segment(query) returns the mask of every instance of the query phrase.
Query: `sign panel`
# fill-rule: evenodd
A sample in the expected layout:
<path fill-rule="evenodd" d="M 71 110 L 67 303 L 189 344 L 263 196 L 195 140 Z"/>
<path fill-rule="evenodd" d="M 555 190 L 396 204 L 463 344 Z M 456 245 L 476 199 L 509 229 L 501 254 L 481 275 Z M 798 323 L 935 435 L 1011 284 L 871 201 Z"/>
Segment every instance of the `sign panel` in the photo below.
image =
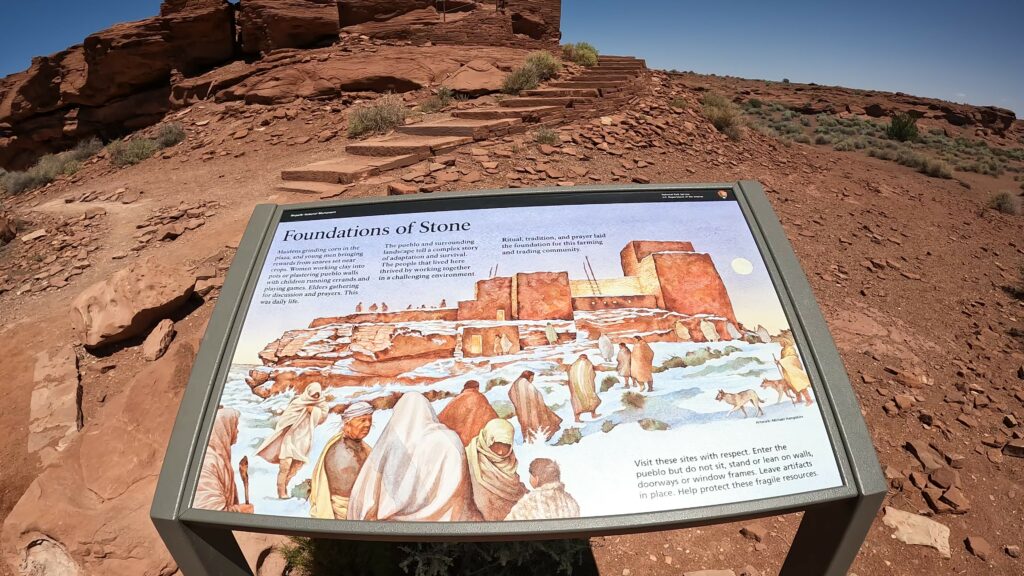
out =
<path fill-rule="evenodd" d="M 288 517 L 382 521 L 513 521 L 595 517 L 674 510 L 799 494 L 843 485 L 817 398 L 772 279 L 732 189 L 504 197 L 500 207 L 437 211 L 428 201 L 393 207 L 286 210 L 277 226 L 235 347 L 191 507 Z"/>

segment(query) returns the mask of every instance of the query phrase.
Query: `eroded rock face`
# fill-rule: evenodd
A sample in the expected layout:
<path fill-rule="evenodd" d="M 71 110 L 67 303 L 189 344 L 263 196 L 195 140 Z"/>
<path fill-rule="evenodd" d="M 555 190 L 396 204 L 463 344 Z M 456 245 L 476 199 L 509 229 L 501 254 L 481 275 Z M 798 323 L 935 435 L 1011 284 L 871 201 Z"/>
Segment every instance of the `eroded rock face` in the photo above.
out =
<path fill-rule="evenodd" d="M 337 38 L 339 29 L 338 4 L 335 0 L 241 0 L 237 17 L 242 51 L 247 54 L 257 54 L 283 48 L 297 48 L 311 46 L 325 41 L 329 43 Z"/>
<path fill-rule="evenodd" d="M 31 399 L 28 445 L 28 451 L 32 453 L 39 452 L 44 465 L 48 463 L 75 438 L 82 425 L 81 398 L 82 391 L 80 382 L 77 358 L 74 350 L 69 344 L 53 349 L 36 353 L 36 363 L 34 369 L 34 386 Z"/>
<path fill-rule="evenodd" d="M 81 331 L 83 343 L 89 348 L 96 348 L 143 334 L 158 321 L 165 318 L 185 302 L 192 295 L 194 278 L 182 271 L 152 260 L 142 260 L 119 271 L 106 280 L 90 286 L 74 301 L 75 321 Z"/>
<path fill-rule="evenodd" d="M 476 96 L 500 91 L 505 77 L 507 73 L 496 66 L 495 62 L 483 59 L 475 59 L 465 64 L 444 81 L 443 85 L 459 93 Z"/>
<path fill-rule="evenodd" d="M 188 378 L 195 353 L 195 342 L 178 341 L 174 344 L 166 356 L 140 372 L 123 391 L 101 409 L 87 430 L 71 443 L 56 462 L 35 479 L 6 519 L 0 537 L 0 549 L 6 562 L 13 567 L 26 566 L 26 558 L 32 558 L 39 571 L 27 574 L 82 574 L 112 576 L 169 575 L 176 573 L 177 567 L 162 544 L 148 515 L 159 471 L 176 411 L 167 407 L 177 405 Z"/>
<path fill-rule="evenodd" d="M 13 240 L 17 234 L 17 229 L 14 219 L 8 214 L 0 211 L 0 246 L 1 246 Z"/>

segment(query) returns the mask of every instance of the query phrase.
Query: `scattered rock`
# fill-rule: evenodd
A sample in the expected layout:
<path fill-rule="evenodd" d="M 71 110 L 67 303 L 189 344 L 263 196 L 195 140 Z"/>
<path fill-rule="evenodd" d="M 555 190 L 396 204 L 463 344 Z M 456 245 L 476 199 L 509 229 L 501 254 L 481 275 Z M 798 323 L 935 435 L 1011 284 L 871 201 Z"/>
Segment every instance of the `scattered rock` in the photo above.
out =
<path fill-rule="evenodd" d="M 762 524 L 756 523 L 746 525 L 741 528 L 740 532 L 745 538 L 759 542 L 763 542 L 767 536 L 767 530 Z"/>
<path fill-rule="evenodd" d="M 82 333 L 83 343 L 88 348 L 96 348 L 143 334 L 157 321 L 165 317 L 183 304 L 193 292 L 193 279 L 182 270 L 148 259 L 133 263 L 112 275 L 109 279 L 97 283 L 85 289 L 72 303 L 75 310 L 74 320 Z"/>
<path fill-rule="evenodd" d="M 48 233 L 46 229 L 38 229 L 34 231 L 21 236 L 21 240 L 26 243 L 30 242 L 43 237 L 47 236 Z"/>
<path fill-rule="evenodd" d="M 16 225 L 13 217 L 3 212 L 0 212 L 0 246 L 12 241 L 16 237 L 17 231 Z"/>
<path fill-rule="evenodd" d="M 994 551 L 992 545 L 982 537 L 978 536 L 969 536 L 965 541 L 966 549 L 975 556 L 986 561 L 992 558 Z"/>
<path fill-rule="evenodd" d="M 157 324 L 143 343 L 142 348 L 142 354 L 144 359 L 148 361 L 154 361 L 163 356 L 170 344 L 175 334 L 174 324 L 172 320 L 166 318 L 157 323 Z"/>
<path fill-rule="evenodd" d="M 948 527 L 928 518 L 886 506 L 882 522 L 887 526 L 894 529 L 893 537 L 907 544 L 928 546 L 937 549 L 945 558 L 951 558 L 949 539 L 950 532 Z"/>
<path fill-rule="evenodd" d="M 464 65 L 453 73 L 442 84 L 458 93 L 476 96 L 500 91 L 505 77 L 506 73 L 499 69 L 494 61 L 485 59 L 474 59 Z"/>
<path fill-rule="evenodd" d="M 1020 546 L 1016 545 L 1007 545 L 1003 548 L 1005 553 L 1012 558 L 1020 558 Z"/>

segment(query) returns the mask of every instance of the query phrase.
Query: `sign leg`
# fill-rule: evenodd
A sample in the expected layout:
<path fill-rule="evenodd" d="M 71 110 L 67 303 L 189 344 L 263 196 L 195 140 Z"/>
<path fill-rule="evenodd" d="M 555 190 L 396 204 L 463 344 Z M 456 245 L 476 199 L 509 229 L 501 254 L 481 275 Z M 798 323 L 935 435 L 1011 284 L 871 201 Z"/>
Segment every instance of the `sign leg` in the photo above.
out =
<path fill-rule="evenodd" d="M 164 520 L 154 520 L 157 530 L 178 566 L 184 576 L 205 576 L 215 574 L 219 576 L 254 576 L 232 532 L 227 529 L 196 525 L 190 526 L 178 521 Z"/>
<path fill-rule="evenodd" d="M 846 576 L 857 554 L 884 499 L 884 493 L 813 507 L 805 512 L 787 557 L 780 572 L 780 576 L 805 576 L 809 575 L 832 576 Z"/>

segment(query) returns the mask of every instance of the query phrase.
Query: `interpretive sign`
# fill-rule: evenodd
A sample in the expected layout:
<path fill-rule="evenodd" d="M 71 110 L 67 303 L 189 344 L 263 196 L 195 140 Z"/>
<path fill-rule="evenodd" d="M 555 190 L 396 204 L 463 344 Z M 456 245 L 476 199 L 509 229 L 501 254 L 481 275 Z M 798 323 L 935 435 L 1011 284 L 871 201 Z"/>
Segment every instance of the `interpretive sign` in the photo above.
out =
<path fill-rule="evenodd" d="M 198 530 L 248 529 L 334 537 L 408 539 L 572 536 L 644 530 L 806 509 L 803 540 L 820 547 L 832 528 L 806 528 L 822 504 L 841 528 L 831 545 L 846 552 L 805 562 L 792 555 L 787 568 L 839 574 L 852 559 L 886 489 L 852 393 L 808 287 L 758 185 L 740 184 L 579 188 L 470 194 L 257 208 L 211 322 L 174 430 L 153 514 L 172 551 L 206 563 L 196 544 L 221 538 Z"/>

